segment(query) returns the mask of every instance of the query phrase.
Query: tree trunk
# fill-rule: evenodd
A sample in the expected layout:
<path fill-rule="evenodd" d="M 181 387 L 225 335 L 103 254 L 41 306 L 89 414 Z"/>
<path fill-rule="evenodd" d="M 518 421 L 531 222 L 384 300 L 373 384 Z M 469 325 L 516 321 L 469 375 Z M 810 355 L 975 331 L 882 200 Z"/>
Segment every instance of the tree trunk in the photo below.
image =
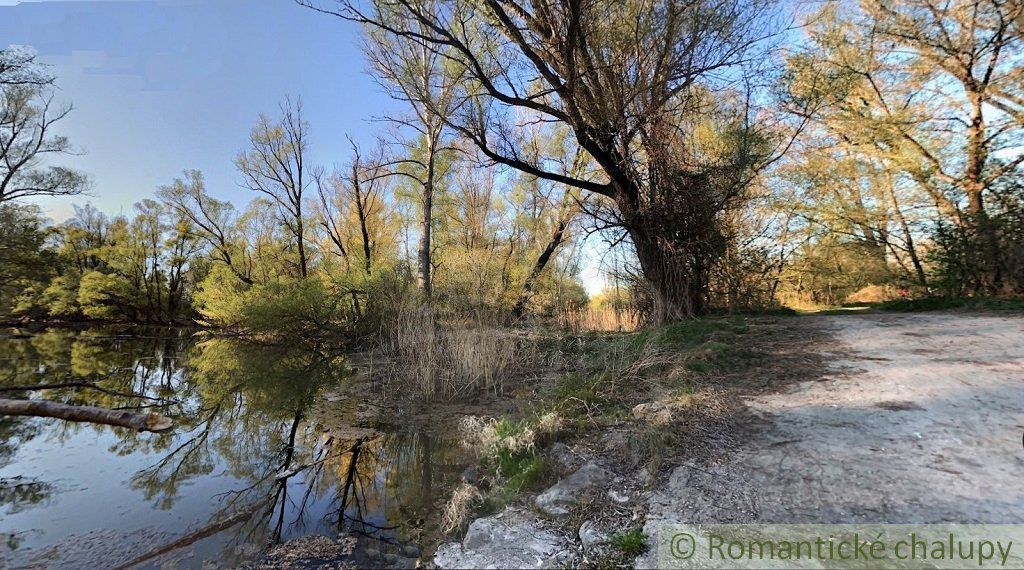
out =
<path fill-rule="evenodd" d="M 888 181 L 890 198 L 896 218 L 899 223 L 907 247 L 907 251 L 913 265 L 917 279 L 920 285 L 924 287 L 928 286 L 926 275 L 923 268 L 923 265 L 917 252 L 912 233 L 906 218 L 903 214 L 890 176 Z"/>
<path fill-rule="evenodd" d="M 712 265 L 724 252 L 726 244 L 717 215 L 723 208 L 723 203 L 718 203 L 706 177 L 698 175 L 677 174 L 656 183 L 657 187 L 647 189 L 642 200 L 640 190 L 620 189 L 616 200 L 624 226 L 632 241 L 652 302 L 650 318 L 654 324 L 688 319 L 706 313 L 709 278 Z"/>
<path fill-rule="evenodd" d="M 299 212 L 296 222 L 296 235 L 297 243 L 301 278 L 307 278 L 307 260 L 304 242 L 304 231 L 301 210 Z"/>
<path fill-rule="evenodd" d="M 532 270 L 524 284 L 520 295 L 513 309 L 513 315 L 516 319 L 522 317 L 525 312 L 526 305 L 531 297 L 536 281 L 542 272 L 559 245 L 564 241 L 565 230 L 568 224 L 568 218 L 560 220 L 551 239 L 543 251 L 538 258 Z"/>
<path fill-rule="evenodd" d="M 360 183 L 358 176 L 357 166 L 353 164 L 352 171 L 352 177 L 356 204 L 361 233 L 364 257 L 364 270 L 367 275 L 371 275 L 371 247 L 366 218 L 367 214 L 366 209 L 361 192 Z"/>
<path fill-rule="evenodd" d="M 436 141 L 432 135 L 427 136 L 427 170 L 423 190 L 422 205 L 421 232 L 418 253 L 418 264 L 417 287 L 428 300 L 431 296 L 431 238 L 433 193 L 434 189 L 435 145 Z"/>
<path fill-rule="evenodd" d="M 706 311 L 704 294 L 707 288 L 707 272 L 694 263 L 689 263 L 677 252 L 668 250 L 665 246 L 664 242 L 641 228 L 634 227 L 629 230 L 645 280 L 648 286 L 652 305 L 650 318 L 654 324 L 683 320 L 701 315 Z"/>
<path fill-rule="evenodd" d="M 0 415 L 49 417 L 78 422 L 86 422 L 131 428 L 140 431 L 160 432 L 170 430 L 174 424 L 169 418 L 155 413 L 141 414 L 90 406 L 77 406 L 41 400 L 0 399 Z"/>

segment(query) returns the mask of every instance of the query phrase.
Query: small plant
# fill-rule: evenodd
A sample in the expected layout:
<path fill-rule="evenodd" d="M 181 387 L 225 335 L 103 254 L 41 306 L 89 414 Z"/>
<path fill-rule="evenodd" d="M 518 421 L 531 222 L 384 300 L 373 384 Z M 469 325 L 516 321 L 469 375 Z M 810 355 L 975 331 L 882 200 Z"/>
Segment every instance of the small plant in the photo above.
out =
<path fill-rule="evenodd" d="M 468 483 L 463 483 L 454 492 L 445 507 L 442 514 L 442 524 L 441 529 L 444 534 L 450 534 L 463 526 L 475 503 L 479 503 L 483 498 L 479 490 L 474 486 Z"/>
<path fill-rule="evenodd" d="M 527 455 L 529 456 L 511 457 L 503 458 L 500 464 L 499 471 L 505 480 L 504 486 L 515 493 L 539 487 L 543 481 L 547 480 L 552 470 L 542 457 L 537 455 Z"/>
<path fill-rule="evenodd" d="M 612 537 L 612 543 L 619 551 L 628 556 L 637 556 L 646 551 L 647 547 L 645 537 L 640 527 L 635 527 L 623 533 L 618 533 Z"/>
<path fill-rule="evenodd" d="M 460 425 L 464 445 L 472 449 L 477 454 L 479 465 L 494 478 L 491 495 L 500 496 L 507 493 L 493 491 L 500 490 L 515 493 L 537 487 L 549 478 L 552 469 L 536 451 L 536 445 L 538 441 L 550 436 L 561 429 L 562 421 L 556 414 L 550 412 L 531 420 L 514 421 L 506 418 L 488 420 L 472 416 L 464 418 Z"/>

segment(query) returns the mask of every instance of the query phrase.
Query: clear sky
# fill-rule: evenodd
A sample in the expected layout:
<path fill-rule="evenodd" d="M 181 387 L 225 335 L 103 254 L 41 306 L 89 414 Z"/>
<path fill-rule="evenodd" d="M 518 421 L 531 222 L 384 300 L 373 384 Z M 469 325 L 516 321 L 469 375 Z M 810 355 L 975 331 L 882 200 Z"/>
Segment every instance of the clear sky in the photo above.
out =
<path fill-rule="evenodd" d="M 76 109 L 58 127 L 83 154 L 60 161 L 88 173 L 95 183 L 91 196 L 40 201 L 57 223 L 70 215 L 72 203 L 90 201 L 109 213 L 129 212 L 132 203 L 148 195 L 189 167 L 204 171 L 211 194 L 242 204 L 250 197 L 239 186 L 232 160 L 246 144 L 247 134 L 261 112 L 273 115 L 284 96 L 301 97 L 311 126 L 312 160 L 319 164 L 343 163 L 349 154 L 345 133 L 367 143 L 382 125 L 370 123 L 371 118 L 399 109 L 366 74 L 356 25 L 300 7 L 290 0 L 183 0 L 59 1 L 20 2 L 0 0 L 0 47 L 12 44 L 33 46 L 58 77 L 58 98 L 73 103 Z"/>

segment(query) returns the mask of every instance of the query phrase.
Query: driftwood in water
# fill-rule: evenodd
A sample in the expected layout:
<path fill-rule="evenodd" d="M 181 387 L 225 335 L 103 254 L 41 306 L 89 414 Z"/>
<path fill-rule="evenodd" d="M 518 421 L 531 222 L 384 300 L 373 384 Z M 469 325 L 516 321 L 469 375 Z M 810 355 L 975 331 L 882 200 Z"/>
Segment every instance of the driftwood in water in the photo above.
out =
<path fill-rule="evenodd" d="M 118 570 L 132 568 L 157 557 L 192 544 L 252 518 L 261 505 L 255 505 L 245 510 L 238 512 L 189 534 L 169 544 L 154 549 L 126 563 L 115 568 Z"/>
<path fill-rule="evenodd" d="M 130 428 L 141 431 L 160 432 L 173 428 L 173 422 L 165 416 L 155 413 L 142 414 L 125 411 L 89 406 L 77 406 L 42 400 L 0 399 L 0 415 L 49 417 L 78 422 L 88 422 Z"/>

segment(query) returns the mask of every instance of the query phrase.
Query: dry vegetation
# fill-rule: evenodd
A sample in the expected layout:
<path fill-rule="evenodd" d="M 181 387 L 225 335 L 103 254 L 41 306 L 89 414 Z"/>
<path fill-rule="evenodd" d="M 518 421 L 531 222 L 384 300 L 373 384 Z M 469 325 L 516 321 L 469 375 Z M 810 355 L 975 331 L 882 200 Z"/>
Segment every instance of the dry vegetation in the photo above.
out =
<path fill-rule="evenodd" d="M 458 488 L 443 511 L 444 533 L 457 535 L 473 517 L 494 512 L 523 494 L 541 490 L 553 481 L 563 467 L 548 456 L 552 442 L 561 441 L 591 457 L 600 457 L 622 474 L 644 469 L 654 477 L 681 460 L 713 460 L 756 434 L 759 422 L 748 413 L 743 398 L 816 377 L 822 370 L 817 347 L 826 337 L 811 319 L 800 317 L 724 317 L 676 324 L 629 333 L 590 332 L 576 335 L 535 335 L 531 350 L 537 356 L 507 376 L 505 388 L 530 386 L 530 404 L 513 415 L 467 416 L 458 425 L 463 443 L 477 457 L 478 478 Z M 583 506 L 579 517 L 594 515 Z"/>
<path fill-rule="evenodd" d="M 503 393 L 507 379 L 521 374 L 536 363 L 537 353 L 535 342 L 530 336 L 514 330 L 488 324 L 482 320 L 445 321 L 440 318 L 434 310 L 428 307 L 409 307 L 398 311 L 394 320 L 381 335 L 381 341 L 376 349 L 378 362 L 384 362 L 382 381 L 386 389 L 399 388 L 413 393 L 420 398 L 449 400 L 459 397 L 467 397 L 483 392 L 498 394 Z"/>

